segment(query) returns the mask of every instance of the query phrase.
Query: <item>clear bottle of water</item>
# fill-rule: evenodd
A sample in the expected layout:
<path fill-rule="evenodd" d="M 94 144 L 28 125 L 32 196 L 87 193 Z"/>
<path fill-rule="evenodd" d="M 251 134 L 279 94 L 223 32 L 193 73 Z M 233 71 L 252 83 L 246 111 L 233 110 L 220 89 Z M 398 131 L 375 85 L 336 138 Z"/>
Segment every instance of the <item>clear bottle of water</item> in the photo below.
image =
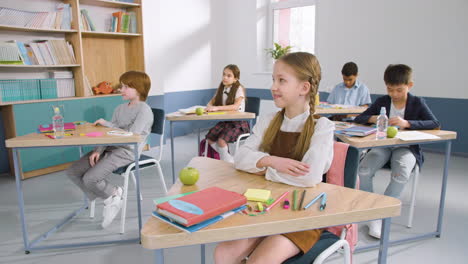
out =
<path fill-rule="evenodd" d="M 388 118 L 386 115 L 386 109 L 385 107 L 381 107 L 380 114 L 377 118 L 376 125 L 377 130 L 376 135 L 376 140 L 385 139 L 387 134 Z"/>
<path fill-rule="evenodd" d="M 52 117 L 52 121 L 54 132 L 54 136 L 56 139 L 60 139 L 64 137 L 65 133 L 64 128 L 64 119 L 62 115 L 61 116 L 60 108 L 55 106 L 54 108 L 53 106 L 54 112 L 54 116 Z"/>

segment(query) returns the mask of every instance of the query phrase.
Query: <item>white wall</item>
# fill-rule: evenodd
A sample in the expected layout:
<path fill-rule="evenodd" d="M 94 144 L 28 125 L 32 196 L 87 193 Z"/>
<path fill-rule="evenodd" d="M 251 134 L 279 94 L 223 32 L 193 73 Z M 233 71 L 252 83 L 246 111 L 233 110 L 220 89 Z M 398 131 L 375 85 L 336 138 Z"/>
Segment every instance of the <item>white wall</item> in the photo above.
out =
<path fill-rule="evenodd" d="M 346 62 L 352 60 L 358 64 L 361 78 L 369 87 L 372 93 L 386 93 L 383 81 L 383 73 L 386 66 L 391 63 L 404 63 L 413 67 L 415 84 L 414 93 L 422 96 L 454 98 L 468 98 L 468 89 L 465 76 L 468 71 L 468 51 L 468 36 L 466 29 L 468 25 L 468 2 L 464 0 L 394 0 L 390 1 L 380 0 L 317 0 L 317 35 L 316 44 L 317 54 L 322 66 L 323 76 L 320 91 L 327 91 L 341 80 L 341 67 Z M 230 32 L 229 41 L 230 52 L 228 58 L 239 64 L 244 85 L 250 88 L 269 88 L 271 76 L 266 74 L 258 74 L 263 70 L 259 68 L 256 55 L 263 50 L 256 45 L 257 32 L 266 28 L 262 25 L 265 13 L 261 6 L 266 0 L 253 1 L 249 0 L 230 1 L 228 28 Z"/>
<path fill-rule="evenodd" d="M 150 95 L 159 95 L 165 93 L 183 91 L 207 89 L 216 87 L 221 80 L 222 68 L 228 64 L 225 53 L 226 35 L 226 1 L 208 0 L 175 0 L 171 1 L 157 0 L 143 0 L 144 10 L 143 16 L 145 43 L 145 56 L 146 70 L 152 79 L 153 85 Z"/>

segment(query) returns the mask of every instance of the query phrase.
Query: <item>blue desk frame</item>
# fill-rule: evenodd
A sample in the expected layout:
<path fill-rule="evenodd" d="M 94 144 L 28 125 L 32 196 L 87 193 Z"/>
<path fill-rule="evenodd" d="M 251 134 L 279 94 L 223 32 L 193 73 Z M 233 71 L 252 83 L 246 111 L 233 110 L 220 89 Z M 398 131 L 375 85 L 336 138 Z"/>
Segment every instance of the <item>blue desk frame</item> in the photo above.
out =
<path fill-rule="evenodd" d="M 140 197 L 140 176 L 138 160 L 139 160 L 138 151 L 138 142 L 129 142 L 131 143 L 107 144 L 93 144 L 77 145 L 55 146 L 23 147 L 18 147 L 12 148 L 12 152 L 14 164 L 15 176 L 18 202 L 24 246 L 25 253 L 28 254 L 34 250 L 41 250 L 63 248 L 67 248 L 87 246 L 122 243 L 136 243 L 140 242 L 141 238 L 142 219 L 141 216 L 141 203 L 140 199 L 135 199 L 137 200 L 139 233 L 137 238 L 122 240 L 111 240 L 81 243 L 60 244 L 44 246 L 36 246 L 37 244 L 46 239 L 70 221 L 88 207 L 88 200 L 85 196 L 83 205 L 68 215 L 52 228 L 38 237 L 31 241 L 29 240 L 26 222 L 24 205 L 23 186 L 23 182 L 20 177 L 20 170 L 18 158 L 18 149 L 37 148 L 71 147 L 75 146 L 80 148 L 80 156 L 82 156 L 81 146 L 110 146 L 133 145 L 136 164 L 135 166 L 136 186 L 136 197 Z"/>

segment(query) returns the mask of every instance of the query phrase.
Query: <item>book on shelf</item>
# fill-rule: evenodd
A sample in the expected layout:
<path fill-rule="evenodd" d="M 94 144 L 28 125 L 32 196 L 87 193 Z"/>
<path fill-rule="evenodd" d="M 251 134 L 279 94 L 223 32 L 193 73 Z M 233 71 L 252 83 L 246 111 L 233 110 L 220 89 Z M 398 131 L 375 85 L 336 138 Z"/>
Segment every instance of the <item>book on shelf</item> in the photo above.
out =
<path fill-rule="evenodd" d="M 88 11 L 85 9 L 81 9 L 81 14 L 82 20 L 81 18 L 82 25 L 81 23 L 81 28 L 86 31 L 96 31 L 95 25 L 94 24 L 90 16 Z"/>
<path fill-rule="evenodd" d="M 110 32 L 131 33 L 137 33 L 137 22 L 136 13 L 134 12 L 130 12 L 118 11 L 120 12 L 116 12 L 112 13 L 112 17 L 109 30 Z"/>
<path fill-rule="evenodd" d="M 73 50 L 71 44 L 63 39 L 52 39 L 50 40 L 38 40 L 28 43 L 12 40 L 13 41 L 0 42 L 0 64 L 13 64 L 36 65 L 61 65 L 74 64 L 76 63 Z"/>
<path fill-rule="evenodd" d="M 65 78 L 35 79 L 14 79 L 0 80 L 0 102 L 4 103 L 11 102 L 47 99 L 52 99 L 66 97 L 71 97 L 75 96 L 75 89 L 74 78 Z"/>
<path fill-rule="evenodd" d="M 179 229 L 188 233 L 192 233 L 199 230 L 218 222 L 241 211 L 246 209 L 246 205 L 244 205 L 237 208 L 231 210 L 222 214 L 218 215 L 214 217 L 188 227 L 180 224 L 176 222 L 170 218 L 167 217 L 162 215 L 155 211 L 153 211 L 152 215 L 156 218 L 173 226 Z"/>
<path fill-rule="evenodd" d="M 23 64 L 23 60 L 16 42 L 14 41 L 2 41 L 4 42 L 0 42 L 0 64 Z"/>
<path fill-rule="evenodd" d="M 0 24 L 5 25 L 19 27 L 31 28 L 52 29 L 60 29 L 67 30 L 71 29 L 71 4 L 58 3 L 56 6 L 55 11 L 47 12 L 35 12 L 4 7 L 0 7 Z"/>
<path fill-rule="evenodd" d="M 191 226 L 219 215 L 244 205 L 247 203 L 246 197 L 244 195 L 217 187 L 210 187 L 188 195 L 159 204 L 156 207 L 156 212 L 184 226 Z"/>
<path fill-rule="evenodd" d="M 342 130 L 339 130 L 339 133 L 342 134 L 353 136 L 366 136 L 375 133 L 377 130 L 378 129 L 374 127 L 362 126 L 351 126 L 353 127 L 346 128 Z"/>

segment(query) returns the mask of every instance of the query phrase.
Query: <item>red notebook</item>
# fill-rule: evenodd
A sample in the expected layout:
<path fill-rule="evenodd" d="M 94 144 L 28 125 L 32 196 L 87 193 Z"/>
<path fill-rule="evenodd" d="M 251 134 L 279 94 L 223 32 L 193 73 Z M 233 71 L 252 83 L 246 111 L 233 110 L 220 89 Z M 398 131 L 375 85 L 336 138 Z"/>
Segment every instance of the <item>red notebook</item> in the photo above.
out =
<path fill-rule="evenodd" d="M 156 211 L 160 214 L 169 218 L 185 226 L 190 226 L 211 218 L 246 204 L 247 200 L 245 196 L 241 194 L 216 187 L 212 187 L 178 198 L 157 205 Z"/>

